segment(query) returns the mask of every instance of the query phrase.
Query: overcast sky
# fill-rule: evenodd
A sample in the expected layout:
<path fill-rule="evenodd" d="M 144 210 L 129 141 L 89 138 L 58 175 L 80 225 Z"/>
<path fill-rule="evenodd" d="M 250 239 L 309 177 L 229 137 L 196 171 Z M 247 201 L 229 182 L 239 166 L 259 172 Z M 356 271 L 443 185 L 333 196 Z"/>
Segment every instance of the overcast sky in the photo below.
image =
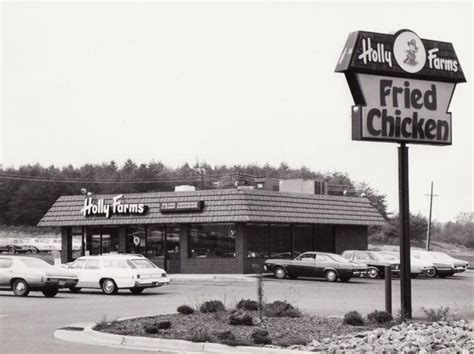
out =
<path fill-rule="evenodd" d="M 454 218 L 460 211 L 473 211 L 472 80 L 472 4 L 468 2 L 377 3 L 307 2 L 246 2 L 198 2 L 184 3 L 168 2 L 2 3 L 2 107 L 1 162 L 4 167 L 33 163 L 77 166 L 114 160 L 120 164 L 129 158 L 139 163 L 154 160 L 173 166 L 198 160 L 214 164 L 270 163 L 277 166 L 283 161 L 294 167 L 306 166 L 318 171 L 344 171 L 357 181 L 365 181 L 388 196 L 389 210 L 398 212 L 397 143 L 352 142 L 350 114 L 353 102 L 344 75 L 333 72 L 349 32 L 363 30 L 388 33 L 407 27 L 423 38 L 452 42 L 468 81 L 457 86 L 450 108 L 453 125 L 453 146 L 410 145 L 410 210 L 428 215 L 430 181 L 435 182 L 434 218 L 443 221 Z"/>

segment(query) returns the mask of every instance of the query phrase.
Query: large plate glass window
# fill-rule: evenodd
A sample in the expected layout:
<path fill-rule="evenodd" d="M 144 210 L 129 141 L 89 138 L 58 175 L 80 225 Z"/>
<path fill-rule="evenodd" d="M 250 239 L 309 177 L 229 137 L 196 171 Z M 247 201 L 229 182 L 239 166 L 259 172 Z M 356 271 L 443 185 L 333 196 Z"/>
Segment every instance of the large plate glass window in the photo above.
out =
<path fill-rule="evenodd" d="M 235 244 L 235 224 L 194 224 L 190 226 L 188 236 L 188 257 L 197 258 L 235 257 L 236 257 Z"/>
<path fill-rule="evenodd" d="M 268 236 L 268 224 L 246 224 L 247 244 L 248 251 L 247 258 L 264 258 L 269 257 Z"/>
<path fill-rule="evenodd" d="M 313 225 L 294 225 L 293 228 L 294 250 L 294 255 L 295 257 L 302 253 L 310 251 L 315 251 L 315 242 L 313 234 Z"/>
<path fill-rule="evenodd" d="M 138 254 L 146 255 L 146 232 L 144 226 L 128 226 L 127 229 L 127 248 L 126 246 L 127 253 Z"/>
<path fill-rule="evenodd" d="M 271 224 L 270 226 L 269 241 L 271 253 L 271 257 L 278 258 L 292 258 L 291 232 L 290 225 L 278 224 Z"/>

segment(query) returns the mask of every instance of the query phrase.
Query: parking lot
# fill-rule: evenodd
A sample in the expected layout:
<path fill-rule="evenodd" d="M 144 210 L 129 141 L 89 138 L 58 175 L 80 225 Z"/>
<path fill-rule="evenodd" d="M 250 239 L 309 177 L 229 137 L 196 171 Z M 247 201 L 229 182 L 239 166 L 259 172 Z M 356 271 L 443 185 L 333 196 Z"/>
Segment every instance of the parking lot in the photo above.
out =
<path fill-rule="evenodd" d="M 242 298 L 255 298 L 256 286 L 253 280 L 223 278 L 219 280 L 208 280 L 190 275 L 174 280 L 171 285 L 146 291 L 141 296 L 134 296 L 128 291 L 121 291 L 117 296 L 107 296 L 98 291 L 86 291 L 76 294 L 63 290 L 54 298 L 45 298 L 41 293 L 33 292 L 26 298 L 15 297 L 12 292 L 0 291 L 0 340 L 2 344 L 2 353 L 78 353 L 86 351 L 92 353 L 112 353 L 116 350 L 64 342 L 53 338 L 54 329 L 73 323 L 88 321 L 99 321 L 105 318 L 110 320 L 122 317 L 174 312 L 177 306 L 185 303 L 192 305 L 208 299 L 220 299 L 229 307 Z M 291 302 L 305 311 L 318 315 L 341 316 L 347 311 L 356 310 L 364 314 L 376 309 L 384 309 L 384 280 L 353 279 L 348 283 L 331 283 L 318 279 L 278 280 L 266 276 L 264 286 L 265 296 L 268 301 L 283 299 Z M 474 271 L 470 271 L 444 279 L 433 279 L 419 278 L 412 280 L 413 304 L 414 316 L 422 316 L 421 307 L 430 308 L 449 306 L 452 312 L 471 319 L 474 319 L 474 304 L 471 296 L 474 292 Z M 393 282 L 393 312 L 397 313 L 399 306 L 399 280 L 395 278 Z"/>

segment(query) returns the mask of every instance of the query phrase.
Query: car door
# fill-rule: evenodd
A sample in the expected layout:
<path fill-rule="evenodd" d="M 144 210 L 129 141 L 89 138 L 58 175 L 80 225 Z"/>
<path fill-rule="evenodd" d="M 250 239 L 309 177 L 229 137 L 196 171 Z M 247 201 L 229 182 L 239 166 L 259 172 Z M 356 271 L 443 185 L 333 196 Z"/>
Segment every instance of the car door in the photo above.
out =
<path fill-rule="evenodd" d="M 100 282 L 99 284 L 100 276 L 100 259 L 88 259 L 85 265 L 81 272 L 80 281 L 77 287 L 96 288 L 100 288 Z"/>
<path fill-rule="evenodd" d="M 299 276 L 311 277 L 314 276 L 315 260 L 315 256 L 314 254 L 304 253 L 291 262 L 291 263 L 293 270 L 294 275 Z"/>
<path fill-rule="evenodd" d="M 10 258 L 2 258 L 4 257 L 0 258 L 0 287 L 3 288 L 10 288 L 10 281 L 12 277 L 13 273 L 13 267 L 12 269 L 13 260 Z"/>

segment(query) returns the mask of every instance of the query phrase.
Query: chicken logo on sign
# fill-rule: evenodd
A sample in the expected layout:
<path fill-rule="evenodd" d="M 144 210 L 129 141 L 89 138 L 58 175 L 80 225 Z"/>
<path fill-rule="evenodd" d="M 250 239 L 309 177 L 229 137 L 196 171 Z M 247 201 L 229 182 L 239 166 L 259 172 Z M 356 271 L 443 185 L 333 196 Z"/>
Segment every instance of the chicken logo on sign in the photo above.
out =
<path fill-rule="evenodd" d="M 424 66 L 426 62 L 426 51 L 420 38 L 414 33 L 410 31 L 403 31 L 399 33 L 394 42 L 394 46 L 393 50 L 395 58 L 400 67 L 407 72 L 412 73 L 419 72 Z"/>

